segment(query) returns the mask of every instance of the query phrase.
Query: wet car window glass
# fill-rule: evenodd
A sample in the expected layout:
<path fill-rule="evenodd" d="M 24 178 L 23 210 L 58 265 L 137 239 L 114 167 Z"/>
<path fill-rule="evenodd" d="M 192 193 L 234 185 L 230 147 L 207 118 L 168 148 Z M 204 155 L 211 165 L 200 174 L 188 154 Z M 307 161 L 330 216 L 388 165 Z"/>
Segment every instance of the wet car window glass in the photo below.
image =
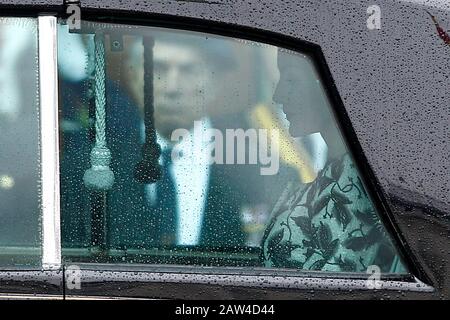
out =
<path fill-rule="evenodd" d="M 215 266 L 244 266 L 338 272 L 366 272 L 370 267 L 382 273 L 407 273 L 405 268 L 372 203 L 339 130 L 329 101 L 310 56 L 261 43 L 182 30 L 85 22 L 80 29 L 71 31 L 62 21 L 59 26 L 59 55 L 61 194 L 63 259 L 72 262 L 140 263 Z"/>
<path fill-rule="evenodd" d="M 7 268 L 23 266 L 35 266 L 40 264 L 41 247 L 40 226 L 39 178 L 39 121 L 38 106 L 39 98 L 38 94 L 37 53 L 37 22 L 35 18 L 0 18 L 0 144 L 1 148 L 0 159 L 0 268 Z"/>

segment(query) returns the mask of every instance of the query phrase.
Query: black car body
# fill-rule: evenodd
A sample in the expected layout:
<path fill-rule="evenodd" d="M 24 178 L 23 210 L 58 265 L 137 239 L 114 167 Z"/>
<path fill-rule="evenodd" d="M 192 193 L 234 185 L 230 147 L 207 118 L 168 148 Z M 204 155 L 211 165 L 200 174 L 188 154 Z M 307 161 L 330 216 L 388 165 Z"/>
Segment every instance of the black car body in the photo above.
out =
<path fill-rule="evenodd" d="M 318 59 L 318 67 L 337 110 L 341 126 L 379 209 L 383 212 L 382 220 L 397 242 L 410 271 L 410 276 L 398 279 L 383 279 L 383 289 L 370 290 L 365 287 L 363 278 L 307 275 L 298 277 L 287 274 L 272 275 L 264 272 L 245 269 L 230 270 L 218 268 L 199 269 L 194 267 L 80 263 L 82 284 L 81 290 L 67 290 L 72 274 L 64 263 L 47 271 L 45 267 L 32 270 L 0 270 L 0 294 L 4 297 L 65 298 L 93 297 L 211 299 L 313 299 L 448 299 L 450 295 L 450 142 L 450 114 L 448 88 L 450 47 L 440 38 L 430 14 L 437 18 L 444 28 L 450 24 L 450 5 L 447 1 L 383 0 L 376 1 L 382 12 L 381 29 L 371 30 L 365 26 L 371 1 L 282 1 L 236 0 L 194 1 L 185 0 L 149 1 L 108 1 L 82 0 L 75 3 L 81 7 L 82 19 L 157 26 L 206 32 L 263 42 L 309 52 Z M 66 18 L 69 1 L 0 1 L 2 16 L 37 16 L 43 14 Z"/>

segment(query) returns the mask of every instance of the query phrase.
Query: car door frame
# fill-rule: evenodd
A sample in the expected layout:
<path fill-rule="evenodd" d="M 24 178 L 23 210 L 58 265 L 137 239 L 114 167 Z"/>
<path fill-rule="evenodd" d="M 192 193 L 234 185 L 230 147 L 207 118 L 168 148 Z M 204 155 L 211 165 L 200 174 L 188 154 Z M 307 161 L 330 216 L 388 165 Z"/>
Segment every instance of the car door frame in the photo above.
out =
<path fill-rule="evenodd" d="M 78 298 L 82 296 L 109 296 L 187 299 L 197 298 L 204 299 L 232 297 L 244 299 L 252 296 L 260 298 L 265 297 L 289 299 L 307 298 L 313 289 L 326 288 L 315 292 L 315 297 L 327 299 L 334 297 L 342 298 L 347 297 L 352 298 L 357 291 L 358 297 L 365 298 L 387 297 L 397 293 L 398 297 L 422 298 L 431 294 L 436 290 L 422 281 L 428 278 L 416 265 L 406 247 L 400 246 L 402 258 L 406 261 L 409 269 L 414 276 L 379 280 L 383 290 L 369 290 L 367 286 L 368 277 L 352 274 L 289 273 L 281 275 L 278 270 L 256 270 L 250 271 L 239 268 L 213 268 L 216 270 L 179 266 L 174 267 L 143 265 L 116 265 L 81 263 L 75 264 L 80 268 L 82 287 L 79 291 L 66 292 L 66 298 Z M 261 42 L 305 53 L 311 56 L 323 82 L 328 96 L 335 108 L 335 115 L 339 122 L 339 126 L 350 145 L 351 150 L 364 181 L 375 200 L 376 210 L 384 213 L 381 218 L 386 227 L 398 243 L 406 243 L 389 217 L 390 211 L 376 186 L 376 180 L 367 163 L 341 99 L 337 91 L 321 49 L 318 45 L 281 34 L 233 26 L 213 21 L 163 15 L 147 15 L 143 17 L 135 13 L 117 16 L 109 15 L 101 16 L 104 10 L 83 11 L 84 20 L 180 29 L 209 33 Z"/>
<path fill-rule="evenodd" d="M 57 59 L 56 17 L 42 12 L 30 10 L 6 10 L 1 16 L 22 17 L 36 18 L 38 33 L 37 40 L 38 46 L 39 92 L 39 135 L 40 153 L 39 157 L 40 177 L 40 198 L 41 248 L 40 253 L 41 259 L 40 266 L 33 267 L 27 266 L 0 268 L 0 299 L 64 299 L 63 268 L 61 264 L 60 216 L 59 199 L 59 144 L 57 131 L 58 125 L 58 114 Z"/>

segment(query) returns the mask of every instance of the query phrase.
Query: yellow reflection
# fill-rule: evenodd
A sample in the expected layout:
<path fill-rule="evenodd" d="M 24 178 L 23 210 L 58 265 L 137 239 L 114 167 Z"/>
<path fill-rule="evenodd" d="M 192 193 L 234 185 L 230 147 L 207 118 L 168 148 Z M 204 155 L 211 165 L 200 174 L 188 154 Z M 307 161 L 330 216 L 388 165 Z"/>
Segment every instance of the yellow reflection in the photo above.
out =
<path fill-rule="evenodd" d="M 296 143 L 283 125 L 281 121 L 271 109 L 271 108 L 263 104 L 259 104 L 252 110 L 251 115 L 252 120 L 256 122 L 260 128 L 268 130 L 268 134 L 270 137 L 272 129 L 278 130 L 279 134 L 278 146 L 281 158 L 285 163 L 297 170 L 301 183 L 308 183 L 314 181 L 317 175 L 314 169 L 309 155 L 300 143 Z"/>

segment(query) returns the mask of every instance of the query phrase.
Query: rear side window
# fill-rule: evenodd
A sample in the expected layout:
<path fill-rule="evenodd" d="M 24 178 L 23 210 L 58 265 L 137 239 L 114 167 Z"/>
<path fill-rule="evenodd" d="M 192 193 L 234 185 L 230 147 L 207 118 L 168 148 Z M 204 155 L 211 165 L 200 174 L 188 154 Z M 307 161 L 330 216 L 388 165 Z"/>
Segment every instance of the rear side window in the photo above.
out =
<path fill-rule="evenodd" d="M 63 258 L 71 262 L 136 263 L 208 266 L 244 266 L 305 271 L 356 272 L 366 273 L 369 267 L 375 266 L 383 273 L 406 273 L 405 268 L 372 202 L 342 135 L 312 57 L 305 54 L 257 42 L 181 30 L 84 22 L 81 29 L 71 33 L 63 22 L 59 27 L 59 54 L 61 195 Z"/>
<path fill-rule="evenodd" d="M 9 18 L 0 18 L 0 144 L 1 148 L 0 155 L 0 268 L 7 268 L 19 266 L 34 266 L 40 264 L 41 246 L 39 186 L 40 177 L 39 162 L 39 96 L 38 91 L 37 20 L 30 18 Z"/>

